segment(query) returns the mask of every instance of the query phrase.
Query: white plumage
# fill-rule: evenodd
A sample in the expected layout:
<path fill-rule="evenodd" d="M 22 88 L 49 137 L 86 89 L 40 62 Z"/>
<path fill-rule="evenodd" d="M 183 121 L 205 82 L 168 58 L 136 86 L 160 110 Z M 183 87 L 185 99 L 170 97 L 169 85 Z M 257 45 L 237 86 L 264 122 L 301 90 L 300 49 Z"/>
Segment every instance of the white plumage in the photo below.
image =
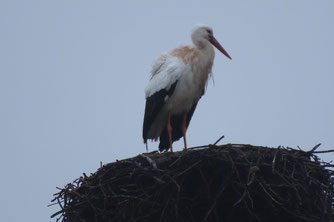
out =
<path fill-rule="evenodd" d="M 186 149 L 186 130 L 188 126 L 199 99 L 204 93 L 206 84 L 213 64 L 214 56 L 214 50 L 212 44 L 228 57 L 231 58 L 214 37 L 211 27 L 200 25 L 194 28 L 191 35 L 193 44 L 188 46 L 181 46 L 174 49 L 167 53 L 160 56 L 153 62 L 150 81 L 145 89 L 146 104 L 143 131 L 143 139 L 146 144 L 148 139 L 156 140 L 160 138 L 159 150 L 165 150 L 172 149 L 172 143 L 183 136 Z"/>
<path fill-rule="evenodd" d="M 191 71 L 191 69 L 190 65 L 185 64 L 179 59 L 177 57 L 165 55 L 164 59 L 158 58 L 152 65 L 152 69 L 151 73 L 152 77 L 149 83 L 145 89 L 145 98 L 147 98 L 151 96 L 162 89 L 169 89 L 173 83 L 174 83 L 182 76 L 183 72 L 187 72 Z"/>

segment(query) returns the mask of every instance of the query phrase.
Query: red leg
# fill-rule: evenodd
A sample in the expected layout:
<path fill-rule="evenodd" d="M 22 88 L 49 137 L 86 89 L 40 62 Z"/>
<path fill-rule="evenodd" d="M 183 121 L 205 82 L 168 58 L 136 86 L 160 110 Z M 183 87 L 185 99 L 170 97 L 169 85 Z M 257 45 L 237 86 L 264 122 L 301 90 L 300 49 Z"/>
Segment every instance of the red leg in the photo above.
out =
<path fill-rule="evenodd" d="M 187 149 L 186 137 L 187 125 L 186 127 L 187 112 L 184 112 L 182 126 L 182 130 L 184 141 L 184 149 Z"/>
<path fill-rule="evenodd" d="M 167 128 L 168 132 L 169 140 L 170 144 L 171 152 L 173 152 L 172 143 L 173 143 L 172 138 L 172 129 L 170 121 L 171 117 L 170 112 L 168 112 Z"/>

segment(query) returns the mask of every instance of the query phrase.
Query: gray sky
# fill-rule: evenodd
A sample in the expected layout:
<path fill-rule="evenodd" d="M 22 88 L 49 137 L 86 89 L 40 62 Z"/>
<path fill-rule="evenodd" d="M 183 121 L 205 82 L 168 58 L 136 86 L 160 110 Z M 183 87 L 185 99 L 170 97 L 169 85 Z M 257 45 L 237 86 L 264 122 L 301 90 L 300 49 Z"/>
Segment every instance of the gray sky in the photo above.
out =
<path fill-rule="evenodd" d="M 48 218 L 58 207 L 46 208 L 57 186 L 62 187 L 84 173 L 93 173 L 99 166 L 99 161 L 106 163 L 136 155 L 145 151 L 141 136 L 145 101 L 144 89 L 148 81 L 151 63 L 161 53 L 181 44 L 190 43 L 190 31 L 195 24 L 204 23 L 212 26 L 216 37 L 232 57 L 232 62 L 217 51 L 213 71 L 215 84 L 210 80 L 205 96 L 200 101 L 188 131 L 188 145 L 192 146 L 212 143 L 223 134 L 225 138 L 222 143 L 247 143 L 255 145 L 301 147 L 308 150 L 318 143 L 322 143 L 321 149 L 334 148 L 334 77 L 333 73 L 334 31 L 334 4 L 332 0 L 229 1 L 117 1 L 59 0 L 55 1 L 35 0 L 9 0 L 0 2 L 0 103 L 0 170 L 1 176 L 0 197 L 1 221 L 55 221 Z M 182 150 L 182 141 L 175 143 L 175 150 Z M 327 160 L 333 160 L 333 154 L 320 156 Z M 149 143 L 150 150 L 156 149 L 158 143 Z"/>

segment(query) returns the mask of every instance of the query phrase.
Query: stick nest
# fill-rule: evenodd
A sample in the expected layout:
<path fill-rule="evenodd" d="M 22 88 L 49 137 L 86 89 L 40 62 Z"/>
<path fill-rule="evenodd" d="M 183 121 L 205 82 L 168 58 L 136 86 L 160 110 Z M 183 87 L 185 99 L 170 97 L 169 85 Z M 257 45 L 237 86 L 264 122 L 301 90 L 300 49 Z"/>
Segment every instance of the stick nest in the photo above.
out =
<path fill-rule="evenodd" d="M 316 155 L 316 147 L 307 152 L 300 150 L 280 147 L 272 148 L 235 144 L 218 145 L 211 145 L 189 149 L 182 151 L 161 153 L 155 152 L 142 154 L 132 158 L 114 162 L 100 167 L 96 172 L 89 176 L 84 175 L 66 186 L 54 195 L 53 204 L 59 204 L 61 210 L 51 216 L 62 222 L 105 222 L 109 221 L 132 222 L 161 222 L 222 221 L 226 222 L 251 221 L 311 221 L 322 222 L 333 221 L 334 189 L 332 178 L 334 172 L 328 168 L 334 165 L 322 162 Z"/>

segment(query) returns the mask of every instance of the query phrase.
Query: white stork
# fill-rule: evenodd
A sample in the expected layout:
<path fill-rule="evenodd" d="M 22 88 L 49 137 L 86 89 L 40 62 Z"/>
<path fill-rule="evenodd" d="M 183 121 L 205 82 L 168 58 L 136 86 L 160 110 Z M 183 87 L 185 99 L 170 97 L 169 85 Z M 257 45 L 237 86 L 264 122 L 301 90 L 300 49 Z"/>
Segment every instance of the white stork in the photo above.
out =
<path fill-rule="evenodd" d="M 193 44 L 175 48 L 165 54 L 160 55 L 152 64 L 151 77 L 149 82 L 145 90 L 146 103 L 143 127 L 143 138 L 147 149 L 147 139 L 156 140 L 160 137 L 159 151 L 166 151 L 170 148 L 173 152 L 172 143 L 183 136 L 184 140 L 184 148 L 187 149 L 186 136 L 186 131 L 195 109 L 199 100 L 204 93 L 207 81 L 212 69 L 214 57 L 214 46 L 230 59 L 229 55 L 215 38 L 211 27 L 204 25 L 198 25 L 193 28 L 191 35 Z"/>

